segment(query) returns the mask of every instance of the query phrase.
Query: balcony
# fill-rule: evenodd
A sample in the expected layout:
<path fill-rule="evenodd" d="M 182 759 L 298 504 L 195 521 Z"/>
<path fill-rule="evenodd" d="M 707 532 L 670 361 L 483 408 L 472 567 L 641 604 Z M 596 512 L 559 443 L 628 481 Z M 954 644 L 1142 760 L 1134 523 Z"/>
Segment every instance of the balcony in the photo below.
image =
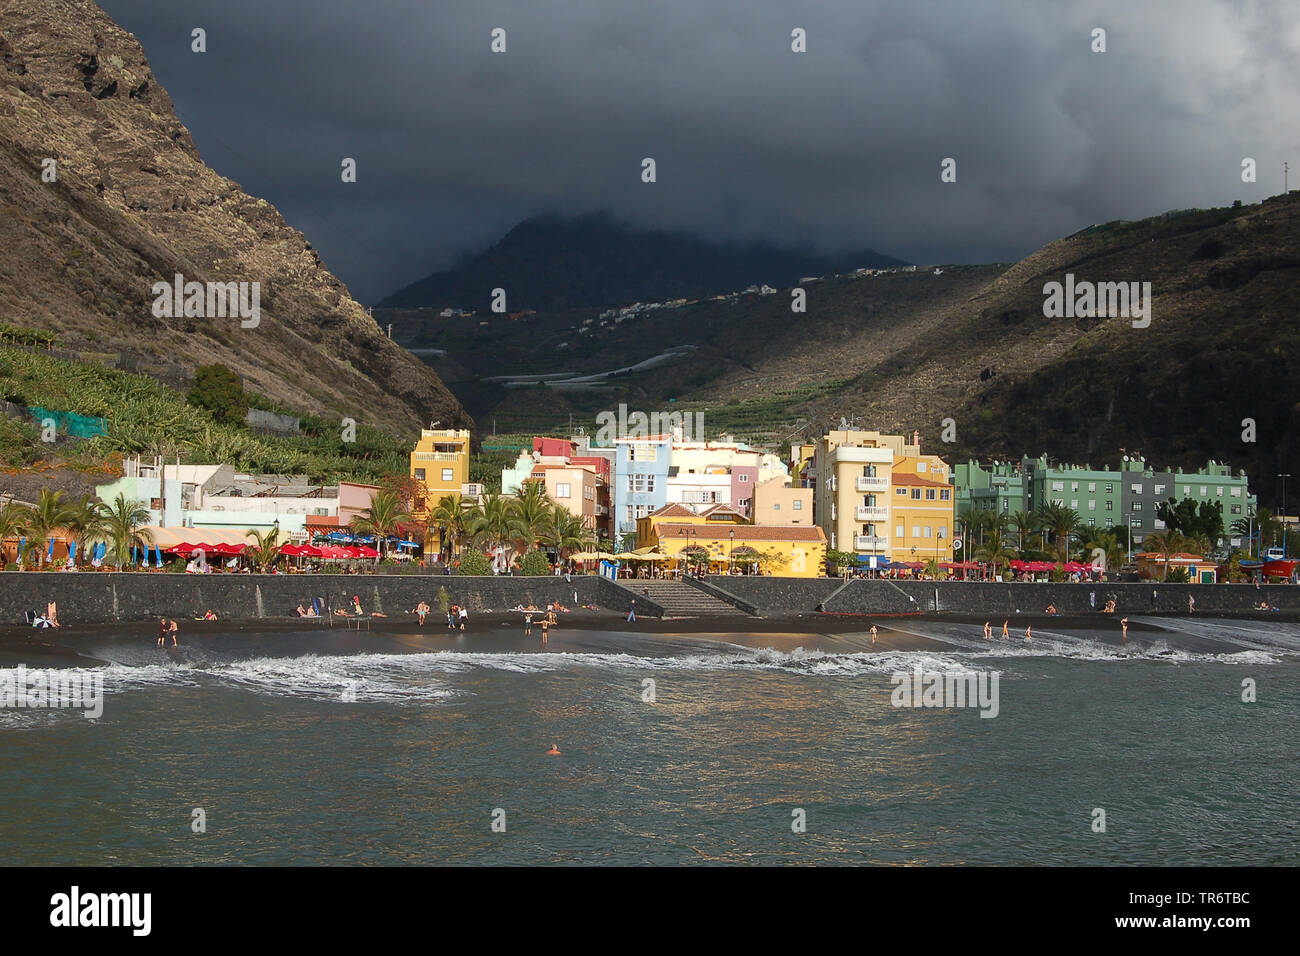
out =
<path fill-rule="evenodd" d="M 854 551 L 859 552 L 876 551 L 885 549 L 889 547 L 889 541 L 888 537 L 861 535 L 854 535 Z"/>
<path fill-rule="evenodd" d="M 885 507 L 875 506 L 857 506 L 855 509 L 855 519 L 859 521 L 866 521 L 887 520 L 889 516 L 889 509 Z"/>
<path fill-rule="evenodd" d="M 460 460 L 465 457 L 464 453 L 442 452 L 413 452 L 413 458 L 417 461 L 446 461 L 451 462 Z"/>
<path fill-rule="evenodd" d="M 855 489 L 860 492 L 886 492 L 889 488 L 889 478 L 880 476 L 872 477 L 859 476 L 855 478 Z"/>

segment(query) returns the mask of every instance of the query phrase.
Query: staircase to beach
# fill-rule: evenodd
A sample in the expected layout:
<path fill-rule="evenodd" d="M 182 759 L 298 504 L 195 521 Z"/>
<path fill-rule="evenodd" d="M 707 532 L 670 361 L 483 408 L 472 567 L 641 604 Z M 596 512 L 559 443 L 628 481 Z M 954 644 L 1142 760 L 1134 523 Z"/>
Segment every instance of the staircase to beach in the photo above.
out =
<path fill-rule="evenodd" d="M 663 607 L 665 617 L 743 616 L 744 612 L 690 585 L 678 581 L 653 579 L 635 580 L 619 582 L 639 596 L 648 591 L 648 598 Z"/>

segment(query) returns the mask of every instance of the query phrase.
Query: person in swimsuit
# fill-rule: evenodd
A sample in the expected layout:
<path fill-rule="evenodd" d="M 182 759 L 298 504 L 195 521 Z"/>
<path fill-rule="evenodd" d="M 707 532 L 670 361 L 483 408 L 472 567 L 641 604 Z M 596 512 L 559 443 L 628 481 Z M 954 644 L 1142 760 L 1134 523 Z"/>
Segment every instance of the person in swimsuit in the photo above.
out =
<path fill-rule="evenodd" d="M 1025 636 L 1026 642 L 1032 642 L 1032 637 L 1031 626 L 1026 626 Z"/>
<path fill-rule="evenodd" d="M 165 641 L 168 631 L 167 620 L 164 618 L 160 618 L 156 646 L 161 647 L 165 646 Z"/>
<path fill-rule="evenodd" d="M 871 641 L 873 648 L 876 644 L 878 630 L 877 627 L 873 624 L 870 630 Z"/>
<path fill-rule="evenodd" d="M 532 614 L 526 612 L 524 622 L 525 632 L 525 636 L 531 636 L 532 624 Z"/>
<path fill-rule="evenodd" d="M 1005 640 L 1009 638 L 1008 621 L 1004 620 L 1002 627 L 1002 636 Z"/>
<path fill-rule="evenodd" d="M 992 629 L 990 621 L 986 621 L 983 628 L 983 634 L 985 640 L 992 640 Z"/>
<path fill-rule="evenodd" d="M 1121 619 L 1122 633 L 1122 638 L 1121 643 L 1126 645 L 1127 641 L 1128 620 L 1127 617 Z"/>
<path fill-rule="evenodd" d="M 178 626 L 176 620 L 170 620 L 168 627 L 168 632 L 171 638 L 172 646 L 174 647 L 178 646 L 177 642 L 178 630 Z"/>

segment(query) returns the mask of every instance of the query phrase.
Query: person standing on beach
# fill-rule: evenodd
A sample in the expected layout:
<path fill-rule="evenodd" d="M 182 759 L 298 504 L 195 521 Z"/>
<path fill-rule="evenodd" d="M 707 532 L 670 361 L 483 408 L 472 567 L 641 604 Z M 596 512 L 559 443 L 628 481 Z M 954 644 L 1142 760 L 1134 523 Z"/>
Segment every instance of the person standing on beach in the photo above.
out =
<path fill-rule="evenodd" d="M 448 623 L 448 629 L 454 629 L 456 625 L 458 606 L 454 604 L 450 606 L 447 617 Z"/>
<path fill-rule="evenodd" d="M 1009 639 L 1008 620 L 1004 620 L 1002 627 L 1002 639 Z"/>
<path fill-rule="evenodd" d="M 876 625 L 871 625 L 870 633 L 872 646 L 875 647 L 876 643 L 878 630 Z"/>
<path fill-rule="evenodd" d="M 627 619 L 628 622 L 636 622 L 635 601 L 633 598 L 629 604 Z"/>
<path fill-rule="evenodd" d="M 168 631 L 168 623 L 166 618 L 160 618 L 156 646 L 161 647 L 165 647 L 165 641 Z"/>
<path fill-rule="evenodd" d="M 174 647 L 178 646 L 177 638 L 178 634 L 178 626 L 176 620 L 170 620 L 168 627 L 168 632 L 171 638 L 172 646 Z"/>
<path fill-rule="evenodd" d="M 467 607 L 461 606 L 458 613 L 459 621 L 459 629 L 465 632 L 468 619 Z"/>
<path fill-rule="evenodd" d="M 1126 645 L 1127 641 L 1128 619 L 1126 616 L 1125 618 L 1121 619 L 1122 635 L 1121 643 Z"/>
<path fill-rule="evenodd" d="M 991 622 L 986 621 L 983 627 L 983 635 L 985 640 L 992 640 L 992 631 Z"/>
<path fill-rule="evenodd" d="M 1195 602 L 1194 597 L 1190 593 L 1188 596 L 1188 613 L 1190 614 L 1195 612 Z"/>
<path fill-rule="evenodd" d="M 526 613 L 524 622 L 525 630 L 525 637 L 531 636 L 532 622 L 532 613 Z"/>
<path fill-rule="evenodd" d="M 1026 626 L 1025 636 L 1026 642 L 1032 642 L 1032 637 L 1031 626 Z"/>

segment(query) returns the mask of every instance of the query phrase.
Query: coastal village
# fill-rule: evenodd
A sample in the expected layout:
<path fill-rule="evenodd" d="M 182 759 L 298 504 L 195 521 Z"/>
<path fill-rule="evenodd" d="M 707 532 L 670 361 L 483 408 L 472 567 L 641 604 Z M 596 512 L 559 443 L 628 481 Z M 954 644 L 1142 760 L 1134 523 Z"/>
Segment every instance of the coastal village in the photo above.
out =
<path fill-rule="evenodd" d="M 242 475 L 230 464 L 186 464 L 138 458 L 124 460 L 121 477 L 97 486 L 94 502 L 73 503 L 45 493 L 39 502 L 4 504 L 3 562 L 30 569 L 142 568 L 196 571 L 378 570 L 481 574 L 599 573 L 616 579 L 730 573 L 802 578 L 858 575 L 936 579 L 1151 579 L 1198 582 L 1291 578 L 1295 569 L 1278 547 L 1286 524 L 1260 509 L 1245 474 L 1215 460 L 1194 468 L 1155 464 L 1128 454 L 1112 465 L 1064 464 L 1043 456 L 1013 461 L 951 463 L 914 432 L 907 436 L 845 427 L 787 446 L 784 454 L 723 436 L 708 439 L 688 425 L 656 434 L 622 428 L 618 435 L 535 436 L 501 472 L 499 487 L 471 479 L 472 435 L 467 429 L 423 429 L 409 456 L 409 473 L 388 486 L 342 481 L 327 485 L 288 475 Z"/>

